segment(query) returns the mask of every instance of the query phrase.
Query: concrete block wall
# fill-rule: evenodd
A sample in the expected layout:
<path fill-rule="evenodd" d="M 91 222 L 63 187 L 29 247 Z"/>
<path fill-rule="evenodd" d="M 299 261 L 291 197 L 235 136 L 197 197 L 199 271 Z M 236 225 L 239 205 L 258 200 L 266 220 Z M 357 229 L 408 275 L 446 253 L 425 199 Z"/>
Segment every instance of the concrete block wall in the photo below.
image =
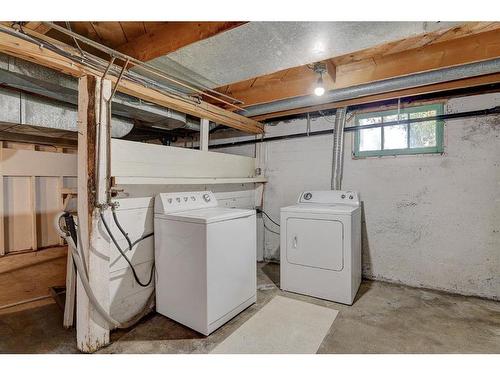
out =
<path fill-rule="evenodd" d="M 343 189 L 360 191 L 363 203 L 363 277 L 500 300 L 500 116 L 483 117 L 449 120 L 445 124 L 445 153 L 441 155 L 422 155 L 356 159 L 352 158 L 353 133 L 345 133 L 345 147 Z M 264 147 L 265 173 L 269 180 L 264 189 L 264 209 L 274 218 L 279 220 L 279 207 L 294 204 L 300 191 L 330 189 L 333 137 L 326 135 L 264 143 L 257 147 Z M 493 107 L 500 104 L 500 94 L 486 94 L 448 100 L 445 107 L 446 114 Z M 268 135 L 305 132 L 307 120 L 295 120 L 267 128 Z M 265 231 L 265 258 L 279 260 L 279 237 Z M 320 118 L 311 122 L 311 131 L 333 127 L 332 118 Z M 223 151 L 227 152 L 253 152 L 254 148 L 233 146 Z"/>

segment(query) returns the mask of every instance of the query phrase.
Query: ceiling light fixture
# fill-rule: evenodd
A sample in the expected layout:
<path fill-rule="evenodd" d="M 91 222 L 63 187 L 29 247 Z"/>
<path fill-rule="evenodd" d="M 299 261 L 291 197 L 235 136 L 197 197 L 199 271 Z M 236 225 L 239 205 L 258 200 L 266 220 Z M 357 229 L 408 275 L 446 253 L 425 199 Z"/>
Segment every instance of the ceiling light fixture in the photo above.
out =
<path fill-rule="evenodd" d="M 317 96 L 321 96 L 325 93 L 325 89 L 323 79 L 323 75 L 326 71 L 326 65 L 323 63 L 315 63 L 312 68 L 319 76 L 314 89 L 314 94 Z"/>

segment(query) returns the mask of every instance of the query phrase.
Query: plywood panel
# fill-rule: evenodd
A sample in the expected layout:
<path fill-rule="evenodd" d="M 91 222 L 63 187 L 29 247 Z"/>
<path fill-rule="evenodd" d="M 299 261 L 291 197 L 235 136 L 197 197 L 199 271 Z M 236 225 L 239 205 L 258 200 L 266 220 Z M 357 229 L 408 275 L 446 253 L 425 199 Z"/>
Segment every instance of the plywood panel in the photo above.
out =
<path fill-rule="evenodd" d="M 112 176 L 133 177 L 178 178 L 246 178 L 255 176 L 255 158 L 211 152 L 207 152 L 183 148 L 156 145 L 113 139 L 112 144 L 112 157 L 111 164 Z"/>
<path fill-rule="evenodd" d="M 11 252 L 28 249 L 32 249 L 32 233 L 33 227 L 31 205 L 30 197 L 31 193 L 31 177 L 18 177 L 4 176 L 4 193 L 3 197 L 4 211 L 5 244 L 6 248 L 6 252 Z"/>
<path fill-rule="evenodd" d="M 36 217 L 37 241 L 38 247 L 45 247 L 55 245 L 59 243 L 59 237 L 53 227 L 54 216 L 60 211 L 60 196 L 58 187 L 59 181 L 58 182 L 59 177 L 36 177 Z"/>
<path fill-rule="evenodd" d="M 3 175 L 16 176 L 76 176 L 77 166 L 77 156 L 72 154 L 68 154 L 53 152 L 44 152 L 31 150 L 11 149 L 4 149 L 2 155 L 2 165 Z"/>

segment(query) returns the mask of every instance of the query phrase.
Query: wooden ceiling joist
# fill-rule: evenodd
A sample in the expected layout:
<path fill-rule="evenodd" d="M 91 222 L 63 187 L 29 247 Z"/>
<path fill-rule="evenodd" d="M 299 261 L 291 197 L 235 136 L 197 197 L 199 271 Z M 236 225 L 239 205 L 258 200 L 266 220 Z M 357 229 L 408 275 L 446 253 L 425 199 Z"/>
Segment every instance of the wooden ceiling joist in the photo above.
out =
<path fill-rule="evenodd" d="M 118 85 L 118 91 L 158 105 L 199 117 L 208 119 L 216 123 L 228 126 L 248 133 L 259 134 L 263 132 L 263 125 L 256 121 L 202 101 L 196 102 L 168 95 L 123 78 Z M 0 32 L 0 52 L 27 60 L 75 77 L 80 77 L 86 75 L 92 75 L 100 77 L 103 73 L 73 61 L 52 51 L 12 35 Z M 116 77 L 110 75 L 108 79 L 115 85 L 117 81 Z M 72 47 L 64 46 L 66 50 L 75 54 L 77 53 Z M 61 45 L 54 39 L 53 43 Z M 0 29 L 7 29 L 4 25 Z"/>
<path fill-rule="evenodd" d="M 252 118 L 258 121 L 262 121 L 270 119 L 291 116 L 311 112 L 323 111 L 345 107 L 379 102 L 381 101 L 429 94 L 459 89 L 463 89 L 500 83 L 500 73 L 496 73 L 477 77 L 463 79 L 455 81 L 447 82 L 412 88 L 357 98 L 307 107 L 298 108 L 294 109 L 254 116 Z"/>
<path fill-rule="evenodd" d="M 239 26 L 246 22 L 167 22 L 162 25 L 155 27 L 152 31 L 142 35 L 122 45 L 117 47 L 117 50 L 142 61 L 148 61 L 160 56 L 165 55 L 185 46 L 210 37 Z"/>
<path fill-rule="evenodd" d="M 325 79 L 325 85 L 328 90 L 344 88 L 411 74 L 470 63 L 500 57 L 500 22 L 477 22 L 463 25 L 447 30 L 443 30 L 389 43 L 369 49 L 327 60 L 329 74 Z M 310 95 L 317 79 L 317 75 L 307 66 L 300 66 L 221 87 L 218 91 L 236 98 L 244 102 L 243 107 L 266 103 L 294 97 Z M 335 83 L 332 77 L 331 71 L 335 71 Z M 254 118 L 263 119 L 262 115 Z"/>

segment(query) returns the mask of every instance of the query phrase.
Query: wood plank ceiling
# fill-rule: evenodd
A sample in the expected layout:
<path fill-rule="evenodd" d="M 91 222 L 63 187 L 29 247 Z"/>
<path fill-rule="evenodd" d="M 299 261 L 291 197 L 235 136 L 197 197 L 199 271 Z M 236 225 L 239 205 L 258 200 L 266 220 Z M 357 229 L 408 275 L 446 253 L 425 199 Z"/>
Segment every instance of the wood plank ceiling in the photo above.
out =
<path fill-rule="evenodd" d="M 167 54 L 187 45 L 207 38 L 241 25 L 246 22 L 109 22 L 68 22 L 71 30 L 87 38 L 133 57 L 142 61 L 148 61 Z M 28 22 L 25 27 L 74 46 L 74 41 L 70 37 L 50 28 L 41 22 Z M 100 52 L 82 43 L 82 48 L 91 53 L 102 55 Z M 54 22 L 58 25 L 67 28 L 66 22 Z"/>

